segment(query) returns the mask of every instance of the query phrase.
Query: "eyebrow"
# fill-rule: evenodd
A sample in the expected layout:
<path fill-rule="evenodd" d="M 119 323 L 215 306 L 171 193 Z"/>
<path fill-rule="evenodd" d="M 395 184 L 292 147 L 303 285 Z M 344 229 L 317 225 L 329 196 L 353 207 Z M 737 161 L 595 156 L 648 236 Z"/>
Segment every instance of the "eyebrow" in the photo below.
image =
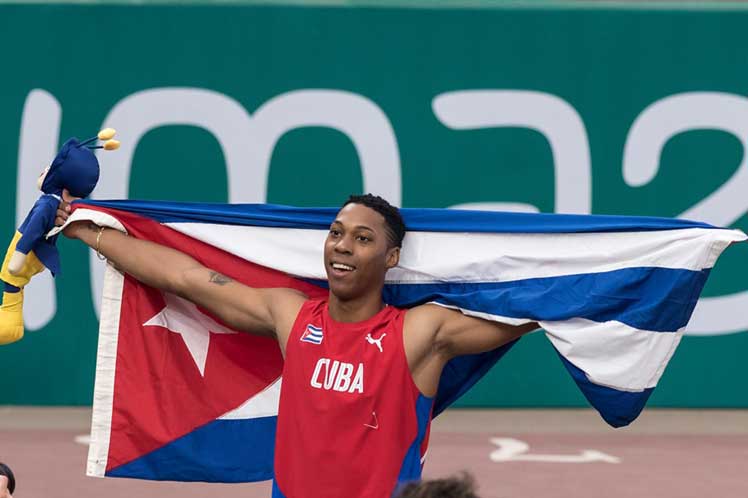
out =
<path fill-rule="evenodd" d="M 375 230 L 365 225 L 358 225 L 353 228 L 355 229 L 363 229 L 376 233 Z M 336 224 L 343 225 L 343 223 L 342 222 L 338 220 L 334 220 L 332 223 L 332 225 Z"/>

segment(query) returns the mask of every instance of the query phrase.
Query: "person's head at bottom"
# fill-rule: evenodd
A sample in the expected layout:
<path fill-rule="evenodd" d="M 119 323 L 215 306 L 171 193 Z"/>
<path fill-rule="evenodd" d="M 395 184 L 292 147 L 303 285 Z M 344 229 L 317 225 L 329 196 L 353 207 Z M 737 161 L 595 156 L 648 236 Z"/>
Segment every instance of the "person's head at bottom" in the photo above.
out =
<path fill-rule="evenodd" d="M 5 498 L 11 494 L 15 491 L 15 484 L 16 484 L 14 475 L 10 468 L 6 465 L 0 462 L 0 476 L 4 476 L 6 479 L 0 479 L 0 498 Z M 7 485 L 1 482 L 7 480 Z"/>
<path fill-rule="evenodd" d="M 475 485 L 474 480 L 468 473 L 464 473 L 458 476 L 409 483 L 400 488 L 397 498 L 479 498 L 475 492 Z"/>

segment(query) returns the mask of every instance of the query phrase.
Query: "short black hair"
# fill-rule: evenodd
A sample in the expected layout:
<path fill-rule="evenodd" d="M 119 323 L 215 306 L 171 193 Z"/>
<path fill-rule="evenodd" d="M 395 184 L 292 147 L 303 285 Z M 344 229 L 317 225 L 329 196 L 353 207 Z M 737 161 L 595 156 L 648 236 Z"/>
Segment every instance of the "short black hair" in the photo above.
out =
<path fill-rule="evenodd" d="M 475 491 L 475 483 L 473 478 L 467 473 L 462 473 L 460 476 L 409 483 L 402 487 L 397 495 L 397 498 L 478 498 Z"/>
<path fill-rule="evenodd" d="M 398 208 L 392 205 L 386 200 L 381 197 L 368 193 L 363 195 L 350 195 L 347 201 L 341 207 L 341 209 L 349 204 L 360 204 L 372 209 L 382 215 L 384 219 L 391 245 L 401 248 L 406 230 L 406 226 Z"/>

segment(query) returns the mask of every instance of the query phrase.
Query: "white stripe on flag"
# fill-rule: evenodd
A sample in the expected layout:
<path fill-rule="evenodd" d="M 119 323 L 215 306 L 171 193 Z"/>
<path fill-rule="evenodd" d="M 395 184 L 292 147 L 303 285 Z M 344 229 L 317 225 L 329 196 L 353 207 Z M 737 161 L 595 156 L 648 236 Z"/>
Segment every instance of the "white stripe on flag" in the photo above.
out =
<path fill-rule="evenodd" d="M 87 461 L 86 475 L 94 477 L 104 477 L 108 460 L 113 402 L 116 358 L 124 276 L 107 263 L 105 271 L 101 307 L 101 309 L 95 381 L 93 399 L 91 436 Z M 108 226 L 126 233 L 124 226 L 116 219 L 106 213 L 80 208 L 70 217 L 71 221 L 78 219 L 89 219 L 101 226 Z"/>
<path fill-rule="evenodd" d="M 745 239 L 745 234 L 736 230 L 690 228 L 686 229 L 642 232 L 578 233 L 570 234 L 519 234 L 411 232 L 406 236 L 399 266 L 388 271 L 387 282 L 422 283 L 441 281 L 476 282 L 507 281 L 587 273 L 595 273 L 635 267 L 658 267 L 694 270 L 698 271 L 713 266 L 717 255 L 729 244 Z M 323 246 L 327 231 L 319 230 L 217 225 L 199 223 L 168 223 L 171 228 L 257 264 L 304 278 L 326 279 L 323 263 Z"/>
<path fill-rule="evenodd" d="M 656 332 L 636 329 L 616 321 L 609 321 L 600 323 L 580 318 L 563 321 L 541 321 L 540 324 L 546 331 L 547 336 L 559 352 L 574 365 L 585 372 L 590 380 L 596 384 L 626 391 L 639 392 L 647 388 L 655 387 L 681 339 L 683 331 L 673 332 Z"/>
<path fill-rule="evenodd" d="M 597 322 L 581 318 L 562 321 L 541 321 L 540 325 L 546 330 L 546 335 L 555 347 L 564 357 L 586 373 L 589 379 L 597 384 L 624 391 L 639 392 L 647 388 L 655 387 L 681 339 L 682 331 L 668 332 L 641 330 L 616 321 Z M 507 317 L 469 310 L 434 302 L 433 304 L 459 310 L 467 315 L 512 325 L 519 325 L 531 322 L 531 319 Z"/>
<path fill-rule="evenodd" d="M 235 409 L 228 412 L 219 418 L 219 420 L 234 420 L 247 419 L 277 416 L 282 378 L 280 376 L 278 379 L 262 391 L 249 399 Z"/>

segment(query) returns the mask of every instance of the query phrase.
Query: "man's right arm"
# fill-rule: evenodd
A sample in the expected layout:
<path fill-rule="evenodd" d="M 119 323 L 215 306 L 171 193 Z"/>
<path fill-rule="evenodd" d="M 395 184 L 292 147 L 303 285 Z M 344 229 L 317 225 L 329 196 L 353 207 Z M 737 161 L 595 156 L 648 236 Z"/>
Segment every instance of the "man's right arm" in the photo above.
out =
<path fill-rule="evenodd" d="M 238 330 L 260 335 L 276 336 L 283 350 L 294 319 L 307 296 L 292 289 L 256 289 L 235 281 L 206 267 L 190 256 L 174 249 L 148 241 L 136 239 L 114 229 L 102 229 L 93 223 L 81 221 L 70 224 L 64 231 L 66 236 L 79 239 L 105 256 L 115 267 L 147 285 L 185 298 L 213 314 L 229 326 Z"/>

